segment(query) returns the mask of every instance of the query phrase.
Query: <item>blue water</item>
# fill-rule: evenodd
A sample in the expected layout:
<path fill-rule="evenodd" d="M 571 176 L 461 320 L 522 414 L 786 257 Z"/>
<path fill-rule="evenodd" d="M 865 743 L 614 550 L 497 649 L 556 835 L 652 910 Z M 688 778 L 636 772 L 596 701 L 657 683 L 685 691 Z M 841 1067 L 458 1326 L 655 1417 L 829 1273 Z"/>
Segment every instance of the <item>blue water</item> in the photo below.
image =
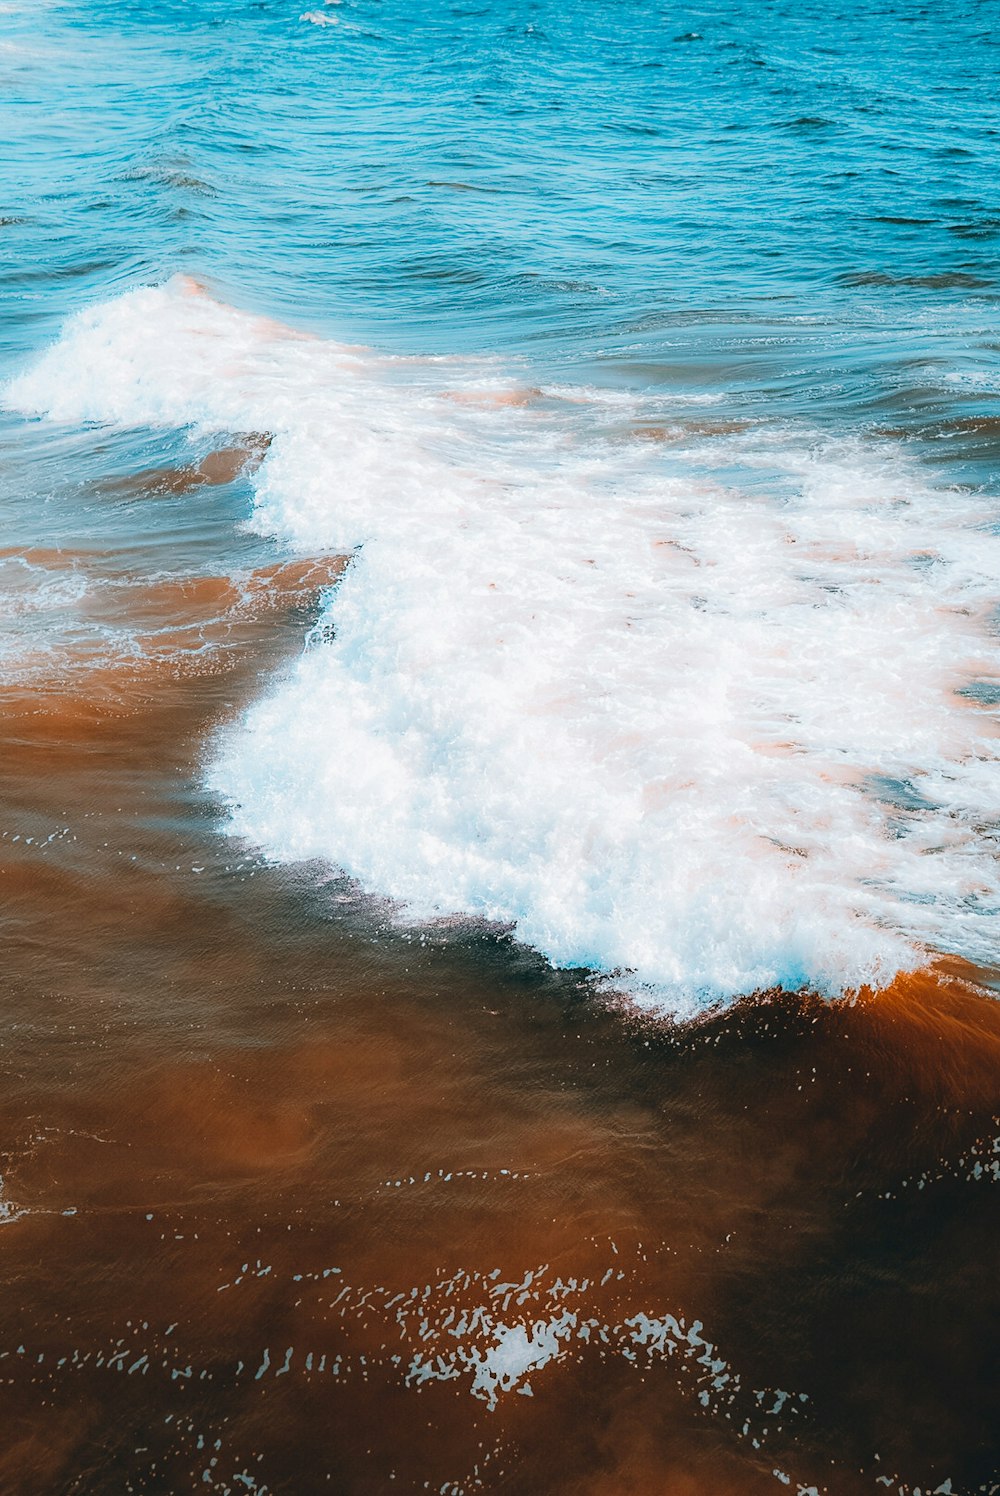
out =
<path fill-rule="evenodd" d="M 593 368 L 604 380 L 717 390 L 843 422 L 891 419 L 919 433 L 958 414 L 989 414 L 997 322 L 1000 137 L 991 108 L 1000 69 L 995 7 L 961 0 L 930 6 L 814 3 L 701 5 L 340 3 L 302 12 L 298 4 L 108 4 L 8 6 L 2 16 L 4 359 L 40 345 L 69 309 L 183 269 L 226 298 L 310 328 L 400 351 L 498 350 L 549 365 Z M 945 367 L 968 381 L 945 399 L 935 376 Z"/>

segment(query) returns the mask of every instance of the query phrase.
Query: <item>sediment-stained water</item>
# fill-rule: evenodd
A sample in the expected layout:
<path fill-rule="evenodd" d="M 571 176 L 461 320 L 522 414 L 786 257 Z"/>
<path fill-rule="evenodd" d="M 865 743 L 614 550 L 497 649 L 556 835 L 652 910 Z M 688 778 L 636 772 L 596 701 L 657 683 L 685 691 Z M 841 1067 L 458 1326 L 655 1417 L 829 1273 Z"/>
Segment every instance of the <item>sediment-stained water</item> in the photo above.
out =
<path fill-rule="evenodd" d="M 735 1496 L 772 1492 L 967 1496 L 999 1490 L 996 1358 L 1000 1036 L 998 969 L 997 133 L 985 107 L 1000 56 L 989 6 L 956 0 L 930 10 L 796 4 L 678 7 L 349 0 L 324 6 L 66 2 L 0 9 L 3 452 L 0 456 L 0 916 L 3 946 L 0 1124 L 0 1489 L 18 1493 L 425 1491 Z"/>

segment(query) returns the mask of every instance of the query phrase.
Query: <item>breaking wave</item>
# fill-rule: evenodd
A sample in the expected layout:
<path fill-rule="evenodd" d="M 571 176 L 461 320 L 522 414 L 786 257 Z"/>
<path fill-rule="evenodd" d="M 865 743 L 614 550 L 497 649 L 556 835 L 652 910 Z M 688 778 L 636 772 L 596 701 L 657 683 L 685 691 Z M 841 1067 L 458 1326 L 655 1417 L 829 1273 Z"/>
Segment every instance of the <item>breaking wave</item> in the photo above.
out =
<path fill-rule="evenodd" d="M 73 422 L 95 421 L 274 435 L 254 482 L 253 527 L 304 553 L 353 557 L 293 669 L 220 742 L 206 776 L 232 807 L 231 828 L 282 860 L 321 858 L 396 905 L 401 919 L 417 923 L 457 914 L 504 925 L 558 966 L 589 968 L 623 986 L 640 1005 L 680 1017 L 753 989 L 810 987 L 829 995 L 884 983 L 937 950 L 995 962 L 1000 894 L 995 842 L 1000 799 L 994 706 L 1000 674 L 996 626 L 1000 541 L 983 498 L 934 484 L 897 444 L 732 419 L 672 397 L 531 384 L 482 361 L 395 359 L 304 335 L 219 303 L 178 277 L 165 286 L 135 291 L 74 318 L 58 343 L 4 392 L 8 406 Z"/>

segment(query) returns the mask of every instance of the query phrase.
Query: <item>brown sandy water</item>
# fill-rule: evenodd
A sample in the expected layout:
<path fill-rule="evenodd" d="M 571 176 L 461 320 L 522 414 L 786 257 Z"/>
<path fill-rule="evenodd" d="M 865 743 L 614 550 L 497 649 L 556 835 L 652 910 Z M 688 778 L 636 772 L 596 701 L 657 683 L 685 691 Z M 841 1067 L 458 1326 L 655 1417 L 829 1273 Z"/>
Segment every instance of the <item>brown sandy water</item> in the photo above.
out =
<path fill-rule="evenodd" d="M 135 656 L 107 660 L 82 644 L 3 692 L 0 849 L 5 948 L 0 1143 L 0 1490 L 21 1493 L 418 1491 L 752 1496 L 758 1492 L 996 1491 L 996 1341 L 999 1006 L 967 969 L 942 967 L 851 1005 L 767 995 L 685 1029 L 651 1028 L 494 934 L 406 936 L 329 872 L 270 868 L 220 833 L 220 811 L 197 786 L 207 741 L 301 645 L 318 592 L 340 569 L 336 557 L 171 582 L 144 578 L 133 557 L 82 550 L 33 559 L 101 575 L 97 607 L 142 643 Z M 237 468 L 226 454 L 187 473 L 145 475 L 150 494 L 230 480 Z"/>

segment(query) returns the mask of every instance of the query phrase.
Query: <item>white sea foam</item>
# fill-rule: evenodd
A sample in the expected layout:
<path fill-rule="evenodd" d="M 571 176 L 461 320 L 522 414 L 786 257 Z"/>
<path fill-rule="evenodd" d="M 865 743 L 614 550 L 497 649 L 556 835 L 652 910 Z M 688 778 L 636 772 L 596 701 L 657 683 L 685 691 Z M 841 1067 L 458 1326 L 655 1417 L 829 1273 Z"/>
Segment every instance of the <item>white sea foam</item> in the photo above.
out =
<path fill-rule="evenodd" d="M 717 431 L 689 414 L 690 435 L 665 445 L 631 438 L 628 420 L 649 421 L 651 406 L 562 389 L 525 406 L 505 403 L 514 386 L 469 363 L 394 361 L 301 335 L 219 304 L 180 280 L 102 305 L 71 322 L 60 342 L 6 391 L 8 405 L 61 418 L 275 433 L 257 477 L 253 525 L 304 551 L 354 551 L 354 559 L 297 666 L 225 739 L 207 774 L 232 805 L 232 827 L 281 859 L 323 858 L 391 900 L 414 922 L 457 912 L 504 923 L 555 963 L 620 975 L 639 1003 L 681 1015 L 731 995 L 780 984 L 836 994 L 918 963 L 926 946 L 996 961 L 998 877 L 994 838 L 1000 802 L 996 731 L 988 712 L 956 690 L 1000 675 L 994 616 L 1000 549 L 981 499 L 936 487 L 897 449 L 788 429 Z"/>

